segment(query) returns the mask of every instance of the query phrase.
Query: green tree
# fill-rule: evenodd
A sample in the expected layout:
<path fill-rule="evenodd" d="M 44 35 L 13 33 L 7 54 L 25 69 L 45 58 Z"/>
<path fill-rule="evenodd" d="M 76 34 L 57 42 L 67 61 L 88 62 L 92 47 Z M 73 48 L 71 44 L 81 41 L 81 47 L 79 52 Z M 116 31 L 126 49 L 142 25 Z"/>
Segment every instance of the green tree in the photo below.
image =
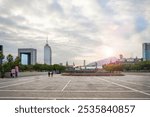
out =
<path fill-rule="evenodd" d="M 0 77 L 3 77 L 4 73 L 3 75 L 3 68 L 2 61 L 4 58 L 4 56 L 2 52 L 0 52 Z"/>
<path fill-rule="evenodd" d="M 33 67 L 34 70 L 37 71 L 42 71 L 43 67 L 42 69 L 42 64 L 35 64 Z"/>
<path fill-rule="evenodd" d="M 123 71 L 123 65 L 119 64 L 106 64 L 108 65 L 103 65 L 103 69 L 105 69 L 105 70 L 110 72 L 119 71 Z"/>
<path fill-rule="evenodd" d="M 5 57 L 1 51 L 0 54 L 0 64 L 2 64 L 2 61 L 4 58 Z"/>
<path fill-rule="evenodd" d="M 18 66 L 21 64 L 21 59 L 17 56 L 15 59 L 14 64 Z"/>
<path fill-rule="evenodd" d="M 13 62 L 13 56 L 10 54 L 8 54 L 7 57 L 7 61 L 9 62 Z"/>
<path fill-rule="evenodd" d="M 4 59 L 5 56 L 4 56 L 2 52 L 0 52 L 0 59 Z"/>

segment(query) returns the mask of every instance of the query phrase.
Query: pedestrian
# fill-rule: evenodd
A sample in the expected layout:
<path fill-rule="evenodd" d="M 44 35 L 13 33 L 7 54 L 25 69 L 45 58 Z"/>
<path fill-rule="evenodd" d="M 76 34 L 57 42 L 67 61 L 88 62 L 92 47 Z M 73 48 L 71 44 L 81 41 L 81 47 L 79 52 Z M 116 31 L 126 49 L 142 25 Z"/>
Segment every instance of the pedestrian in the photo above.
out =
<path fill-rule="evenodd" d="M 12 79 L 12 70 L 10 70 L 10 76 Z"/>
<path fill-rule="evenodd" d="M 11 69 L 12 78 L 15 78 L 15 69 Z"/>
<path fill-rule="evenodd" d="M 18 66 L 15 66 L 15 76 L 18 77 L 18 74 L 19 70 Z"/>
<path fill-rule="evenodd" d="M 53 77 L 53 70 L 51 73 L 51 77 Z"/>
<path fill-rule="evenodd" d="M 51 74 L 49 70 L 48 72 L 48 77 L 50 77 L 50 73 Z"/>

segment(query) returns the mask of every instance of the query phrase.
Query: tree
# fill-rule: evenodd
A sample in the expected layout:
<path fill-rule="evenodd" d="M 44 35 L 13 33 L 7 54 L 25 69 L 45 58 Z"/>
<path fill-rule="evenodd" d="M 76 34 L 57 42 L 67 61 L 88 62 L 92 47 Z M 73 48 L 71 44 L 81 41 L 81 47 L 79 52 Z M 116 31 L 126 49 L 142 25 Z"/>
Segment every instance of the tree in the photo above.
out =
<path fill-rule="evenodd" d="M 12 62 L 13 62 L 13 57 L 10 53 L 9 55 L 8 53 L 7 60 L 9 63 Z"/>
<path fill-rule="evenodd" d="M 119 64 L 106 64 L 108 65 L 103 65 L 103 69 L 105 69 L 105 70 L 110 72 L 119 71 L 123 71 L 123 65 Z"/>
<path fill-rule="evenodd" d="M 2 61 L 4 58 L 4 56 L 2 52 L 0 52 L 0 77 L 4 77 L 4 71 L 2 63 Z"/>
<path fill-rule="evenodd" d="M 21 59 L 17 56 L 15 59 L 14 64 L 18 66 L 20 65 Z"/>
<path fill-rule="evenodd" d="M 4 58 L 4 56 L 2 52 L 0 52 L 0 64 L 3 64 L 1 62 Z"/>

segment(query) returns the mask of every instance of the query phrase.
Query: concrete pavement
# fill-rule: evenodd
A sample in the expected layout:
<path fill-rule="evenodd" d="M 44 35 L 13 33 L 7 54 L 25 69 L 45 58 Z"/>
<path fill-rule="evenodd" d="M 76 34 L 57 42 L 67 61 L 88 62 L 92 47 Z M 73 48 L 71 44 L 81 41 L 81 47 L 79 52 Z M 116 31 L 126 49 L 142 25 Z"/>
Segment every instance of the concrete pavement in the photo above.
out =
<path fill-rule="evenodd" d="M 150 99 L 150 77 L 146 75 L 136 75 L 114 76 L 107 76 L 109 77 L 103 76 L 68 76 L 54 75 L 54 77 L 48 77 L 47 74 L 46 75 L 32 76 L 28 77 L 12 78 L 0 79 L 0 99 L 5 99 L 3 100 L 10 99 L 60 99 L 140 99 Z"/>

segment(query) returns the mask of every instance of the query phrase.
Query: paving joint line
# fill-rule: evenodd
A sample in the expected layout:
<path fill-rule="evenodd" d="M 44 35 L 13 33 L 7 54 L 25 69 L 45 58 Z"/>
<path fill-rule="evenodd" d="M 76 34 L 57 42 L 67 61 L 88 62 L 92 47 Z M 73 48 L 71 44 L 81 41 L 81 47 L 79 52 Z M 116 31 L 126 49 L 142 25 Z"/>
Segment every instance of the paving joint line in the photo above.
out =
<path fill-rule="evenodd" d="M 36 80 L 28 80 L 30 81 L 18 83 L 9 85 L 1 86 L 0 88 L 4 88 L 17 85 L 24 84 L 35 81 Z"/>
<path fill-rule="evenodd" d="M 62 93 L 64 90 L 68 85 L 71 81 L 70 79 L 66 85 L 65 85 L 61 91 Z"/>
<path fill-rule="evenodd" d="M 49 99 L 50 100 L 64 100 L 62 99 L 67 100 L 67 99 L 70 100 L 76 100 L 80 99 L 87 100 L 100 100 L 98 99 L 105 100 L 133 100 L 131 99 L 136 100 L 144 100 L 142 99 L 147 100 L 149 100 L 150 98 L 105 98 L 107 97 L 101 98 L 94 98 L 96 97 L 92 98 L 85 98 L 79 97 L 73 98 L 69 97 L 71 98 L 68 97 L 64 98 L 66 97 L 60 98 L 62 97 L 53 97 L 55 98 L 51 97 L 0 97 L 0 99 L 6 99 L 4 100 L 9 99 L 32 99 L 37 100 L 35 99 L 39 100 L 43 100 L 41 99 L 45 100 Z"/>
<path fill-rule="evenodd" d="M 0 92 L 40 92 L 38 93 L 43 92 L 47 92 L 51 93 L 56 92 L 61 92 L 61 90 L 7 90 L 3 89 L 5 90 L 0 90 Z M 108 92 L 136 92 L 134 91 L 130 91 L 132 90 L 126 91 L 85 91 L 81 90 L 79 91 L 62 91 L 64 92 L 77 93 L 83 93 L 81 92 L 88 93 L 102 93 L 105 92 L 103 93 Z"/>
<path fill-rule="evenodd" d="M 105 79 L 99 78 L 102 80 L 106 82 L 108 82 L 116 85 L 122 87 L 129 89 L 133 91 L 138 92 L 142 94 L 144 94 L 150 96 L 150 94 L 136 89 L 123 85 L 110 81 L 109 81 Z"/>
<path fill-rule="evenodd" d="M 141 86 L 150 87 L 150 86 L 139 84 L 131 82 L 121 80 L 117 79 L 117 81 L 119 81 L 131 84 L 137 85 Z"/>
<path fill-rule="evenodd" d="M 14 82 L 18 83 L 24 81 L 32 80 L 36 78 L 31 78 L 33 79 L 23 79 L 11 80 L 4 82 L 0 82 L 0 86 L 1 84 L 12 83 L 16 83 Z"/>

